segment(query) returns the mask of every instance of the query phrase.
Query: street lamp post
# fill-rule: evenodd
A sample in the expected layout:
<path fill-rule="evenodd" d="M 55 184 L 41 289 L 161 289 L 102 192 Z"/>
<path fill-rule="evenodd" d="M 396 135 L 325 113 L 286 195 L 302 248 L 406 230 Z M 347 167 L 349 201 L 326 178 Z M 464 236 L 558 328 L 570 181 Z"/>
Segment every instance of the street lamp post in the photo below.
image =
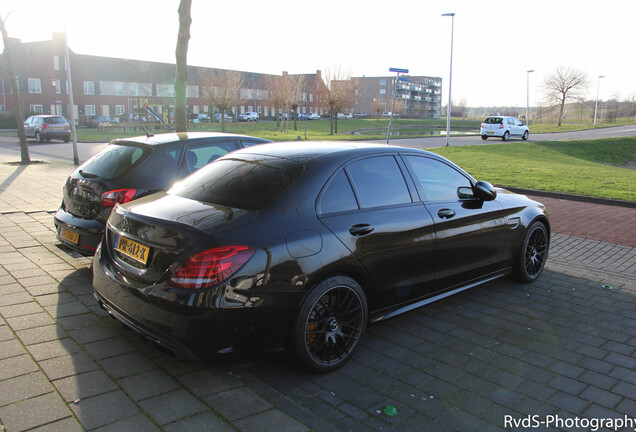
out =
<path fill-rule="evenodd" d="M 595 105 L 594 122 L 594 127 L 598 126 L 597 125 L 597 117 L 598 105 L 599 93 L 600 83 L 600 79 L 605 77 L 603 75 L 599 75 L 597 85 L 597 92 Z"/>
<path fill-rule="evenodd" d="M 452 70 L 453 48 L 454 21 L 455 13 L 446 13 L 441 16 L 450 16 L 452 20 L 451 33 L 451 38 L 450 61 L 450 65 L 448 99 L 447 121 L 446 136 L 446 146 L 449 146 L 450 127 L 451 109 L 451 97 L 452 75 Z"/>
<path fill-rule="evenodd" d="M 530 124 L 529 103 L 529 77 L 530 73 L 534 72 L 534 70 L 527 70 L 527 103 L 526 118 L 526 122 L 529 127 Z"/>

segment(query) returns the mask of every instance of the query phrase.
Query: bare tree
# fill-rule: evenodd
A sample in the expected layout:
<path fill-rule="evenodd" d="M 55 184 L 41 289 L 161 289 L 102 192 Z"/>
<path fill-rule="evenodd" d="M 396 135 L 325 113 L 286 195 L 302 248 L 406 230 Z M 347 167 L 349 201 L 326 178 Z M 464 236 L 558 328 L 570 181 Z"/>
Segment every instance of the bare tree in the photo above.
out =
<path fill-rule="evenodd" d="M 18 86 L 12 52 L 11 49 L 12 42 L 8 36 L 5 24 L 5 19 L 0 16 L 0 32 L 1 30 L 4 46 L 4 53 L 7 63 L 7 72 L 9 76 L 13 95 L 15 116 L 16 120 L 21 152 L 21 164 L 28 164 L 31 162 L 25 133 L 21 99 Z"/>
<path fill-rule="evenodd" d="M 355 87 L 349 75 L 343 73 L 339 68 L 332 69 L 326 68 L 324 76 L 325 85 L 321 99 L 329 111 L 331 119 L 331 124 L 330 135 L 334 135 L 334 124 L 336 134 L 338 133 L 337 124 L 337 114 L 342 111 L 345 107 L 353 105 L 355 98 Z"/>
<path fill-rule="evenodd" d="M 275 76 L 271 75 L 264 78 L 264 87 L 268 92 L 270 101 L 274 109 L 274 115 L 276 118 L 276 128 L 280 127 L 280 115 L 285 106 L 288 98 L 286 84 L 282 76 Z M 276 112 L 276 111 L 278 111 L 278 116 Z"/>
<path fill-rule="evenodd" d="M 186 105 L 187 73 L 187 57 L 188 45 L 190 37 L 191 13 L 191 0 L 181 0 L 178 10 L 179 18 L 179 28 L 175 55 L 176 53 L 175 95 L 175 124 L 177 133 L 186 131 Z"/>
<path fill-rule="evenodd" d="M 380 114 L 383 110 L 383 104 L 380 103 L 380 101 L 374 98 L 370 106 L 371 111 L 375 113 L 376 114 L 376 118 L 379 119 L 380 115 Z"/>
<path fill-rule="evenodd" d="M 544 101 L 549 105 L 559 107 L 559 114 L 558 125 L 560 127 L 566 102 L 571 99 L 575 99 L 582 96 L 586 91 L 589 86 L 589 81 L 584 71 L 563 67 L 557 67 L 554 73 L 545 78 L 543 85 L 544 89 Z"/>
<path fill-rule="evenodd" d="M 207 101 L 209 105 L 218 109 L 221 114 L 221 119 L 222 131 L 225 132 L 225 113 L 231 110 L 235 106 L 242 102 L 241 94 L 241 90 L 244 84 L 243 78 L 240 72 L 228 70 L 214 70 L 210 72 L 202 70 L 200 74 L 200 79 L 203 91 L 203 96 Z"/>
<path fill-rule="evenodd" d="M 306 84 L 305 77 L 301 75 L 294 75 L 292 76 L 288 75 L 285 77 L 288 82 L 287 86 L 288 90 L 288 100 L 287 104 L 291 109 L 293 114 L 294 122 L 294 131 L 297 131 L 297 124 L 298 110 L 304 92 L 306 95 L 305 88 Z"/>

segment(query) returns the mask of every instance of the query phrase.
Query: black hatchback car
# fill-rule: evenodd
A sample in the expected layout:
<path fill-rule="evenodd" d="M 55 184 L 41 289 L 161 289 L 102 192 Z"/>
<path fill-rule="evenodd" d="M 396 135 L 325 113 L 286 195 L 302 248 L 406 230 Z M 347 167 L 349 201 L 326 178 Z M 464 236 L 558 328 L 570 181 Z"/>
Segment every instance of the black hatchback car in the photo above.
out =
<path fill-rule="evenodd" d="M 186 133 L 171 133 L 114 140 L 103 150 L 84 163 L 70 175 L 63 189 L 63 201 L 54 218 L 58 239 L 65 245 L 87 255 L 92 255 L 102 238 L 107 220 L 114 205 L 118 203 L 123 203 L 170 187 L 178 180 L 188 175 L 224 154 L 242 148 L 272 141 L 247 136 L 219 133 L 190 132 Z"/>
<path fill-rule="evenodd" d="M 176 184 L 169 190 L 116 206 L 108 221 L 106 233 L 93 261 L 93 283 L 97 300 L 109 313 L 148 338 L 179 356 L 190 359 L 212 358 L 221 354 L 290 348 L 305 368 L 325 373 L 343 365 L 352 355 L 369 322 L 380 321 L 508 274 L 528 283 L 540 276 L 547 258 L 549 242 L 549 222 L 543 204 L 474 179 L 447 159 L 421 150 L 370 144 L 330 143 L 265 144 L 226 155 Z"/>

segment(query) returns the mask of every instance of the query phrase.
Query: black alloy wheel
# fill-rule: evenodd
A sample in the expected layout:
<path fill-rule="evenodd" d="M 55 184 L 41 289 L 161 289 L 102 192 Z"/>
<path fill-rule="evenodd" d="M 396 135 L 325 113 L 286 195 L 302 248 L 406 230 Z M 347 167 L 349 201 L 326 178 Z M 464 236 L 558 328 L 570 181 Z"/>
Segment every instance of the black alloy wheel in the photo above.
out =
<path fill-rule="evenodd" d="M 542 222 L 537 221 L 530 226 L 525 236 L 514 267 L 513 274 L 518 280 L 525 282 L 531 282 L 537 279 L 543 270 L 548 255 L 549 239 L 546 227 Z"/>
<path fill-rule="evenodd" d="M 526 130 L 523 135 L 522 138 L 523 141 L 528 140 L 529 136 L 529 132 Z"/>
<path fill-rule="evenodd" d="M 488 137 L 485 135 L 481 135 L 482 140 L 487 140 Z"/>
<path fill-rule="evenodd" d="M 350 358 L 357 347 L 367 323 L 367 307 L 366 298 L 362 289 L 353 279 L 343 276 L 336 276 L 323 281 L 315 287 L 305 300 L 297 318 L 294 330 L 294 343 L 297 357 L 303 366 L 314 372 L 324 373 L 332 371 L 340 367 Z"/>

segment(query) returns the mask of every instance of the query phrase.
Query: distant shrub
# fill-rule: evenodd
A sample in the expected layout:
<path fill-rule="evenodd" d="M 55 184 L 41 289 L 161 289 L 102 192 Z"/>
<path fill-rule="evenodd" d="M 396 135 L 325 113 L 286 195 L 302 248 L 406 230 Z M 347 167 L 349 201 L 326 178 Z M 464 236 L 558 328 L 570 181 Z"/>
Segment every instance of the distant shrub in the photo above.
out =
<path fill-rule="evenodd" d="M 0 129 L 16 129 L 17 127 L 16 121 L 14 113 L 10 112 L 4 112 L 0 113 Z"/>

